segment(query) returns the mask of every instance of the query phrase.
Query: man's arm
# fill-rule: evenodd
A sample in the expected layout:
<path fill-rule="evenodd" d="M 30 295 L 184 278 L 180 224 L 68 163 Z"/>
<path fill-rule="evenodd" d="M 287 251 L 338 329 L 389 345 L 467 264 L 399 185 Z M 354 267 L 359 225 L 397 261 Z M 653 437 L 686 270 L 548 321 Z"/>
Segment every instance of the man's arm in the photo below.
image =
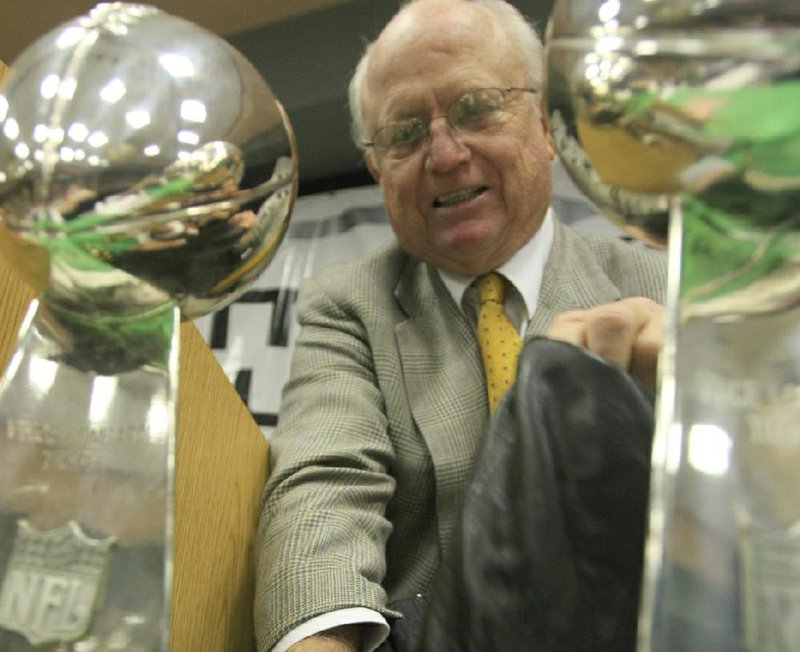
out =
<path fill-rule="evenodd" d="M 291 652 L 291 647 L 307 638 L 313 637 L 341 627 L 350 626 L 356 626 L 360 633 L 360 645 L 359 649 L 363 652 L 373 652 L 385 641 L 389 634 L 390 628 L 386 619 L 379 613 L 369 609 L 357 607 L 337 610 L 311 618 L 290 631 L 273 646 L 271 652 Z"/>
<path fill-rule="evenodd" d="M 353 311 L 343 309 L 316 282 L 304 284 L 298 304 L 298 316 L 302 329 L 295 345 L 291 377 L 285 388 L 279 426 L 271 438 L 271 470 L 264 496 L 257 548 L 256 629 L 260 652 L 271 650 L 281 637 L 307 620 L 341 608 L 359 606 L 385 613 L 386 596 L 381 584 L 385 571 L 385 545 L 392 527 L 384 515 L 395 486 L 390 474 L 394 453 L 388 434 L 383 396 L 378 386 L 367 332 Z M 324 644 L 342 644 L 335 637 Z"/>
<path fill-rule="evenodd" d="M 290 648 L 288 652 L 359 652 L 361 648 L 361 638 L 359 625 L 347 625 L 334 628 L 313 636 L 301 640 Z"/>

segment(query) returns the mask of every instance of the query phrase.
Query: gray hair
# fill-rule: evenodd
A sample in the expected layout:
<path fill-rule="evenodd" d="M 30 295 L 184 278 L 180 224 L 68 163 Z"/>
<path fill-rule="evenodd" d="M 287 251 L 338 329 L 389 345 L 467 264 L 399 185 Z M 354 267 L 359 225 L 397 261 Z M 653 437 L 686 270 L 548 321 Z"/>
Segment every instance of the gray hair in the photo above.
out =
<path fill-rule="evenodd" d="M 526 66 L 526 84 L 534 89 L 541 90 L 543 74 L 542 70 L 543 52 L 542 43 L 534 27 L 518 9 L 505 0 L 463 0 L 489 9 L 498 17 L 501 25 L 507 33 Z M 363 116 L 363 94 L 366 76 L 375 40 L 367 44 L 350 80 L 348 91 L 349 105 L 351 117 L 351 135 L 355 144 L 359 149 L 363 149 L 363 144 L 367 137 Z M 411 5 L 421 0 L 407 0 L 398 13 Z"/>

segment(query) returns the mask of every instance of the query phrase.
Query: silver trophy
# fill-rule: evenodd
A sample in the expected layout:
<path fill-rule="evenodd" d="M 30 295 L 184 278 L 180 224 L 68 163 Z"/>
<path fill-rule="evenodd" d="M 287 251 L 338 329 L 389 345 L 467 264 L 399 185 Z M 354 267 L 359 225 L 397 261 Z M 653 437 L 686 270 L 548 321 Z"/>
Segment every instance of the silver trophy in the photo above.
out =
<path fill-rule="evenodd" d="M 780 0 L 558 0 L 549 26 L 549 114 L 557 149 L 578 185 L 616 222 L 653 246 L 669 244 L 669 328 L 662 356 L 639 650 L 666 652 L 792 652 L 800 650 L 800 3 Z"/>
<path fill-rule="evenodd" d="M 0 96 L 0 198 L 2 250 L 39 292 L 22 326 L 19 342 L 0 387 L 0 651 L 13 652 L 34 650 L 154 652 L 167 649 L 171 587 L 173 498 L 179 321 L 207 313 L 233 300 L 256 278 L 273 257 L 285 231 L 297 189 L 297 166 L 292 129 L 278 101 L 252 65 L 220 38 L 192 24 L 145 5 L 106 3 L 39 39 L 12 64 L 12 77 Z"/>

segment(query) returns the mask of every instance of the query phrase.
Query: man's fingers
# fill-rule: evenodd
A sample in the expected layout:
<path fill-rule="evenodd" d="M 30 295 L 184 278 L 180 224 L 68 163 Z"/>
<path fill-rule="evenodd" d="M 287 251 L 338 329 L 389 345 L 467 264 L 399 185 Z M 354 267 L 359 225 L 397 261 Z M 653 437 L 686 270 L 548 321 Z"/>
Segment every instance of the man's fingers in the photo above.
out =
<path fill-rule="evenodd" d="M 629 368 L 635 341 L 640 325 L 636 315 L 621 305 L 612 304 L 593 311 L 586 323 L 586 348 L 598 355 L 616 364 L 625 369 Z"/>
<path fill-rule="evenodd" d="M 633 373 L 649 386 L 654 387 L 656 375 L 657 362 L 663 340 L 664 308 L 649 299 L 637 297 L 626 299 L 585 310 L 573 311 L 561 314 L 553 320 L 547 333 L 549 337 L 581 346 Z"/>
<path fill-rule="evenodd" d="M 634 353 L 629 366 L 629 370 L 651 388 L 655 389 L 657 376 L 658 362 L 664 339 L 665 318 L 666 310 L 661 306 L 656 306 L 656 310 L 652 314 L 651 318 L 640 331 L 635 344 Z"/>
<path fill-rule="evenodd" d="M 549 338 L 567 342 L 576 346 L 585 347 L 586 343 L 585 335 L 586 331 L 583 315 L 583 311 L 577 312 L 564 313 L 556 317 L 549 327 L 547 334 Z"/>

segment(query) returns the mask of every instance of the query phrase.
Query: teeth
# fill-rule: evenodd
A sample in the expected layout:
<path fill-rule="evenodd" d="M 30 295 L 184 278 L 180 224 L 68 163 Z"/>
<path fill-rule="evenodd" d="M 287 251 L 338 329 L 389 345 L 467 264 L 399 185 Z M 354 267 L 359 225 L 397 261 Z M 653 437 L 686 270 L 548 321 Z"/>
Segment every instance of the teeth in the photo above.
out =
<path fill-rule="evenodd" d="M 483 187 L 475 187 L 461 190 L 441 196 L 435 199 L 434 206 L 439 207 L 448 206 L 475 197 L 482 193 L 484 189 Z"/>

